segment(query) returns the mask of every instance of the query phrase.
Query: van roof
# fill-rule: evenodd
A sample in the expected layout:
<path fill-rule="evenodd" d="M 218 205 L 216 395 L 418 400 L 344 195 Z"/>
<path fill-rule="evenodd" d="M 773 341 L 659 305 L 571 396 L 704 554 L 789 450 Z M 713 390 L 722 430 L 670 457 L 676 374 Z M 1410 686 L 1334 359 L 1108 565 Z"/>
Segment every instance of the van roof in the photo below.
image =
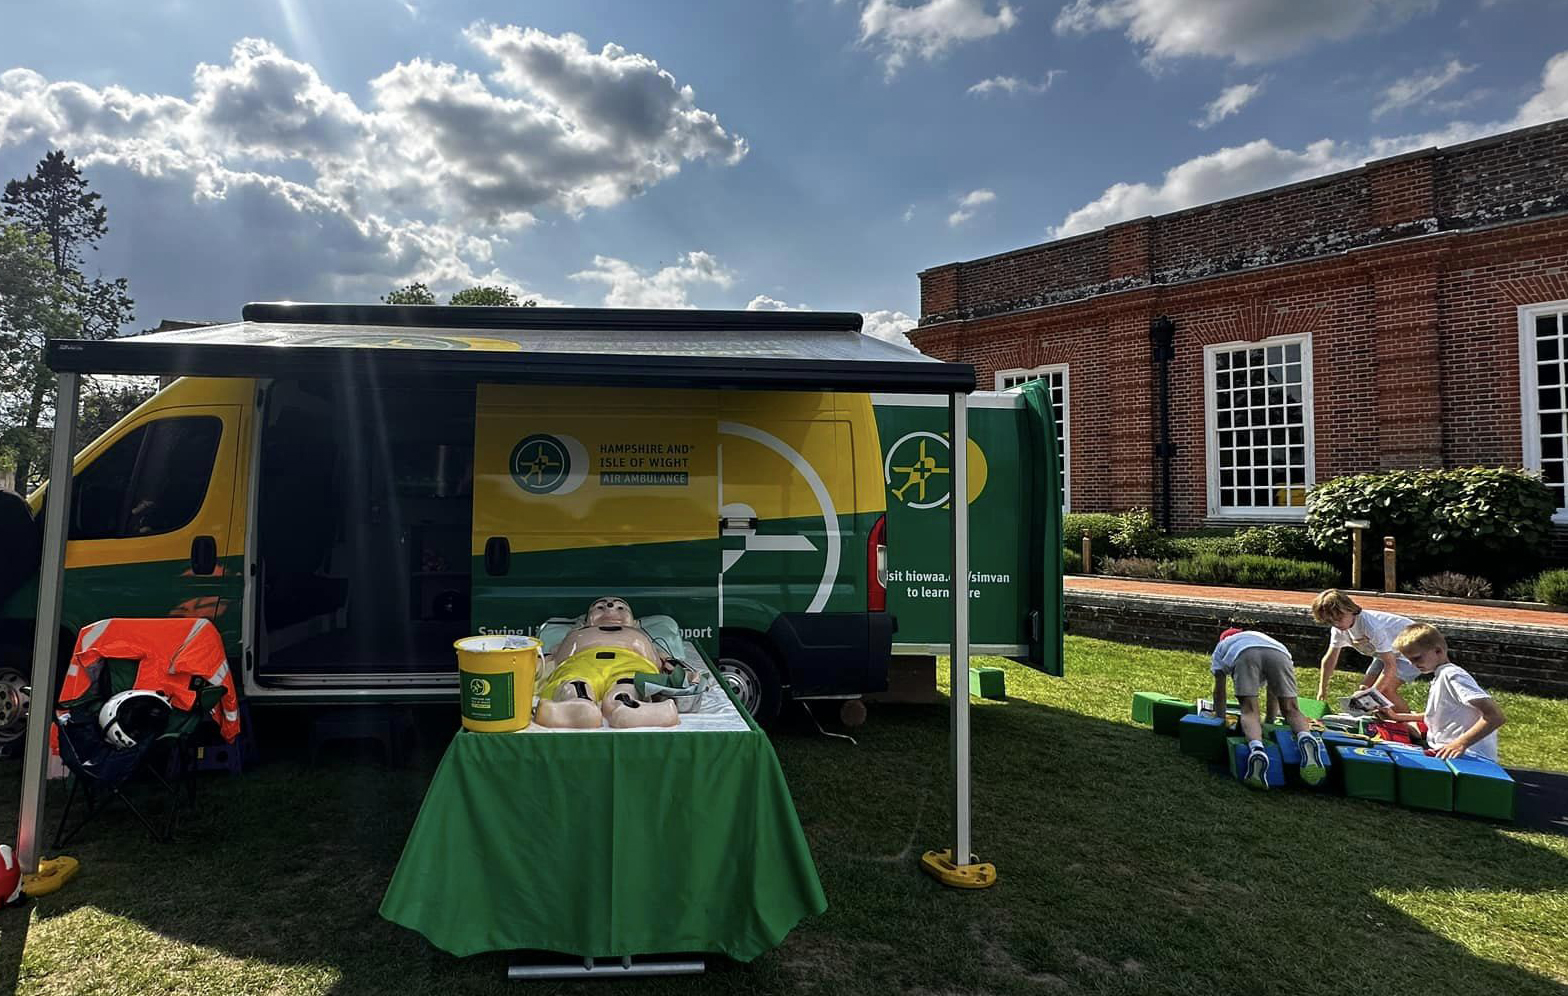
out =
<path fill-rule="evenodd" d="M 240 322 L 97 341 L 54 338 L 46 347 L 47 364 L 56 372 L 178 375 L 220 377 L 340 376 L 357 372 L 379 381 L 418 379 L 623 386 L 969 393 L 977 386 L 972 364 L 941 362 L 903 346 L 863 334 L 860 314 L 842 312 L 738 311 L 264 303 L 246 305 Z"/>

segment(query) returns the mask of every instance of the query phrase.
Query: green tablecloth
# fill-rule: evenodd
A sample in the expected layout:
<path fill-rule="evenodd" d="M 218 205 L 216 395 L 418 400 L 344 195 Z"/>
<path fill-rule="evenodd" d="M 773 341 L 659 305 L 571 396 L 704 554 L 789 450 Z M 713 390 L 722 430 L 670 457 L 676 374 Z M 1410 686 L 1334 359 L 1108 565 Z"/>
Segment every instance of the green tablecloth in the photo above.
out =
<path fill-rule="evenodd" d="M 772 948 L 805 916 L 825 911 L 827 903 L 776 756 L 767 738 L 754 728 L 744 732 L 607 732 L 486 734 L 459 732 L 440 763 L 380 908 L 383 917 L 424 934 L 435 946 L 460 956 L 496 950 L 539 949 L 592 957 L 714 951 L 745 962 Z"/>

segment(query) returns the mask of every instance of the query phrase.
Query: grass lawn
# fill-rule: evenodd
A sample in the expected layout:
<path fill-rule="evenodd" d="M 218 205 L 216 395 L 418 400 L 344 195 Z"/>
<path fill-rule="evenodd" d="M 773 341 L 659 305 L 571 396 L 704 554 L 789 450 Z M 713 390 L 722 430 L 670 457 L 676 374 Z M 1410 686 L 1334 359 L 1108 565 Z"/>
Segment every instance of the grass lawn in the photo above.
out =
<path fill-rule="evenodd" d="M 1568 839 L 1341 798 L 1249 791 L 1179 754 L 1175 742 L 1131 725 L 1127 712 L 1134 689 L 1200 694 L 1208 683 L 1200 656 L 1070 638 L 1065 681 L 1006 664 L 1010 702 L 976 704 L 973 715 L 975 847 L 999 869 L 1000 883 L 982 892 L 947 891 L 916 871 L 920 851 L 949 843 L 946 707 L 875 707 L 858 745 L 794 732 L 774 738 L 831 907 L 800 926 L 780 948 L 745 966 L 717 959 L 703 977 L 615 982 L 618 991 L 677 993 L 1341 993 L 1373 987 L 1408 993 L 1563 993 L 1568 978 Z M 438 753 L 432 750 L 403 772 L 347 761 L 314 767 L 276 760 L 239 779 L 212 778 L 202 788 L 208 807 L 177 846 L 158 847 L 119 813 L 89 829 L 73 851 L 83 862 L 81 877 L 31 910 L 0 913 L 0 992 L 10 971 L 25 994 L 252 993 L 256 994 L 601 992 L 605 983 L 507 983 L 503 955 L 454 960 L 375 913 Z M 1509 764 L 1568 768 L 1568 702 L 1499 695 L 1510 720 L 1501 747 Z M 20 777 L 14 767 L 0 774 L 0 818 L 12 826 Z M 550 828 L 518 827 L 519 846 L 547 841 Z"/>

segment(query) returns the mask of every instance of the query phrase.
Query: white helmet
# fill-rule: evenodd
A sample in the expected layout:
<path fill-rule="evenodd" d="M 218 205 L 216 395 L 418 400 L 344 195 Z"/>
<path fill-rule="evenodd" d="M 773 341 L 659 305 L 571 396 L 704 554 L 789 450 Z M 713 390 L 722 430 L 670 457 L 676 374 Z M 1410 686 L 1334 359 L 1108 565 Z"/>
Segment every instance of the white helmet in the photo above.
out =
<path fill-rule="evenodd" d="M 105 738 L 111 745 L 123 749 L 135 748 L 140 742 L 156 738 L 166 729 L 172 709 L 171 700 L 164 693 L 152 690 L 135 688 L 113 695 L 99 710 L 98 721 Z"/>

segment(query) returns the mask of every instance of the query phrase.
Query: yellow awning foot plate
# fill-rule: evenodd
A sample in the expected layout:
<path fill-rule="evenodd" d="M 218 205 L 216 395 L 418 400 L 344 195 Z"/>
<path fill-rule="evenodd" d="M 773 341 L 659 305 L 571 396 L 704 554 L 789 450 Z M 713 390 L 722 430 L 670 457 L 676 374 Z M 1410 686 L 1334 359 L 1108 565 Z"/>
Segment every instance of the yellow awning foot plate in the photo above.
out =
<path fill-rule="evenodd" d="M 988 863 L 974 863 L 959 865 L 953 862 L 951 849 L 925 852 L 921 860 L 921 868 L 944 885 L 955 888 L 980 889 L 994 885 L 997 879 L 995 865 Z"/>
<path fill-rule="evenodd" d="M 79 869 L 79 861 L 67 855 L 40 860 L 38 873 L 23 875 L 22 892 L 29 897 L 37 897 L 55 892 L 73 877 Z"/>

